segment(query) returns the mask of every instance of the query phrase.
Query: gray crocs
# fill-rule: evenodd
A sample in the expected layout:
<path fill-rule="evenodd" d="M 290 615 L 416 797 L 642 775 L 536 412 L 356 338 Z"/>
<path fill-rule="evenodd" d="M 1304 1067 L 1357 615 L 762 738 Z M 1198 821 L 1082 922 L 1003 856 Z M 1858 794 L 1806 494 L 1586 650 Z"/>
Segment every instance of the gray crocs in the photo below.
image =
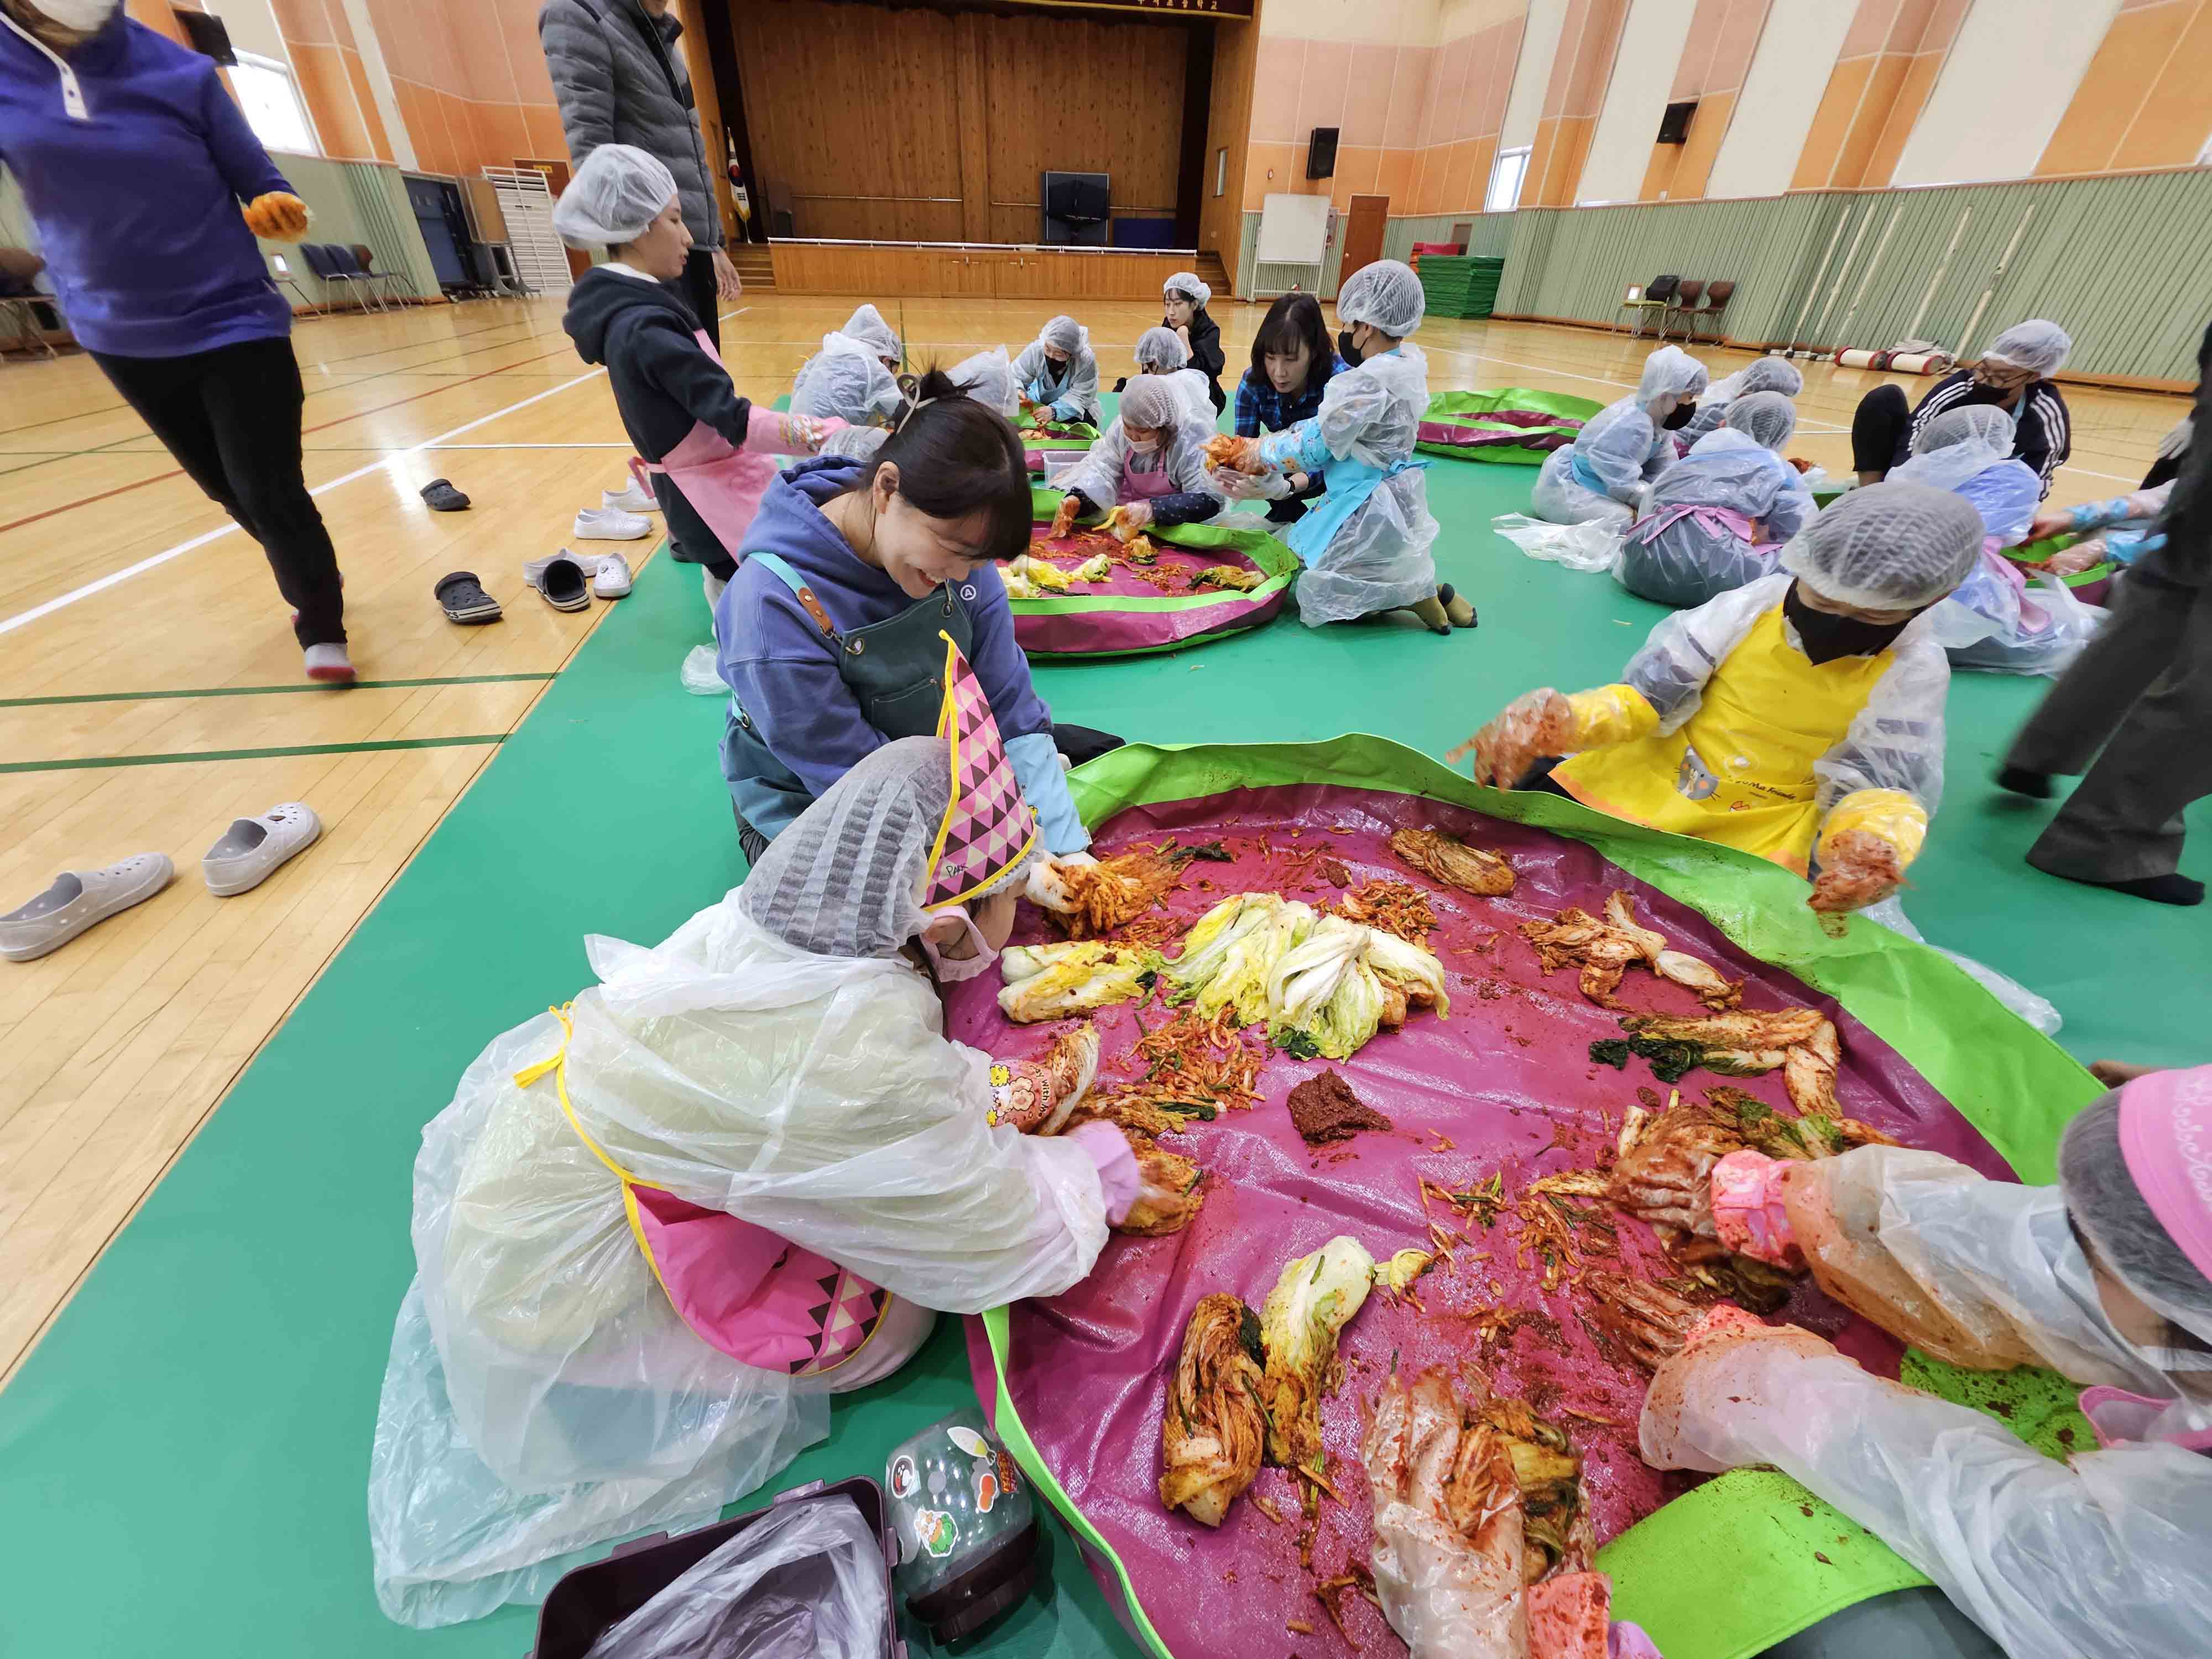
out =
<path fill-rule="evenodd" d="M 151 853 L 137 855 L 102 869 L 63 872 L 46 890 L 16 909 L 0 916 L 0 957 L 11 961 L 29 961 L 52 952 L 101 921 L 159 893 L 173 878 L 173 865 L 167 854 Z"/>

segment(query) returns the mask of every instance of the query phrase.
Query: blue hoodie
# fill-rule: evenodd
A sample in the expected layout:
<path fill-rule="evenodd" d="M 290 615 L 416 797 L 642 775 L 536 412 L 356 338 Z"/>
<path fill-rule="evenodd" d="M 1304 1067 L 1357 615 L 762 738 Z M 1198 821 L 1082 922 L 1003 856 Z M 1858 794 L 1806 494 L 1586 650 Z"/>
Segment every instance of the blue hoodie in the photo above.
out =
<path fill-rule="evenodd" d="M 173 357 L 290 333 L 292 317 L 240 211 L 259 194 L 291 191 L 221 82 L 214 62 L 124 16 L 119 9 L 98 34 L 58 61 L 0 13 L 0 160 L 21 183 L 64 316 L 77 340 L 90 350 L 122 356 Z"/>
<path fill-rule="evenodd" d="M 801 607 L 789 585 L 750 554 L 776 553 L 805 581 L 841 634 L 884 622 L 918 603 L 884 572 L 861 560 L 819 509 L 823 502 L 855 487 L 869 462 L 830 456 L 802 462 L 781 476 L 765 493 L 738 568 L 715 606 L 720 672 L 763 742 L 817 799 L 860 759 L 890 739 L 866 720 L 858 700 L 839 675 L 837 650 Z M 970 665 L 988 700 L 1017 779 L 1038 817 L 1042 841 L 1062 855 L 1087 848 L 1089 840 L 1073 805 L 1052 737 L 1051 711 L 1036 693 L 1026 658 L 1015 641 L 1012 615 L 997 567 L 987 561 L 952 590 L 972 624 Z M 747 816 L 770 839 L 788 825 Z"/>

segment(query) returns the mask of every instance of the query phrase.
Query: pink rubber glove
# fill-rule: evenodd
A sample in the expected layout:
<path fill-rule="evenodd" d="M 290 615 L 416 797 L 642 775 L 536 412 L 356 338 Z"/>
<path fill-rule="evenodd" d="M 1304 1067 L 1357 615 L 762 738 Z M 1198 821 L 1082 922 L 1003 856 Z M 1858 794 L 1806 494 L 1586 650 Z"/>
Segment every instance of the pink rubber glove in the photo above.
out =
<path fill-rule="evenodd" d="M 1783 1200 L 1783 1179 L 1790 1164 L 1746 1148 L 1724 1156 L 1713 1167 L 1708 1180 L 1719 1242 L 1731 1252 L 1794 1272 L 1805 1267 Z"/>
<path fill-rule="evenodd" d="M 838 417 L 818 418 L 768 410 L 754 405 L 750 410 L 745 441 L 739 447 L 744 453 L 776 455 L 813 455 L 834 432 L 843 429 L 848 423 Z"/>
<path fill-rule="evenodd" d="M 1121 1127 L 1107 1121 L 1091 1121 L 1077 1127 L 1065 1137 L 1079 1145 L 1090 1156 L 1098 1171 L 1105 1201 L 1106 1218 L 1110 1226 L 1125 1219 L 1140 1192 L 1143 1181 L 1135 1155 Z"/>

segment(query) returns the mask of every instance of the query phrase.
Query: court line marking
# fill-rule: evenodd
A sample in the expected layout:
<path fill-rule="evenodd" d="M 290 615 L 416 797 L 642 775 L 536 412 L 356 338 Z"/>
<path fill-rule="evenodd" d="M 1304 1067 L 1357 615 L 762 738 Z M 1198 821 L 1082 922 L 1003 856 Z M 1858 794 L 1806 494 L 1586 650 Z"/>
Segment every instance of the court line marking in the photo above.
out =
<path fill-rule="evenodd" d="M 76 758 L 0 763 L 0 774 L 12 774 L 313 756 L 471 746 L 495 746 L 505 743 L 507 734 L 494 733 L 320 744 L 291 745 L 254 749 Z"/>
<path fill-rule="evenodd" d="M 230 521 L 16 615 L 0 621 L 0 635 L 5 635 L 240 530 L 235 522 Z M 380 470 L 393 468 L 409 457 L 605 374 L 605 368 L 595 368 L 565 382 L 471 421 L 410 448 L 371 463 L 310 489 L 310 496 L 318 496 Z"/>
<path fill-rule="evenodd" d="M 0 708 L 8 708 L 176 699 L 323 693 L 337 689 L 356 690 L 406 689 L 483 684 L 550 682 L 556 677 L 557 670 L 550 672 L 392 679 L 358 679 L 342 688 L 313 683 L 298 683 L 274 685 L 174 689 L 131 692 L 110 692 L 0 699 Z"/>

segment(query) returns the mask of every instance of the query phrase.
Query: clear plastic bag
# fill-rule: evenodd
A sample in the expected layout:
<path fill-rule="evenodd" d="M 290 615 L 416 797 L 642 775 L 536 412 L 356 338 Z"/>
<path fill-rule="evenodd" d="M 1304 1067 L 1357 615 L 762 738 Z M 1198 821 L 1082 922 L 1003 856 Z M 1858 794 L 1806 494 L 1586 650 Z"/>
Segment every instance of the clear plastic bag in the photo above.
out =
<path fill-rule="evenodd" d="M 728 688 L 719 673 L 717 647 L 712 644 L 702 644 L 693 647 L 686 655 L 680 668 L 680 678 L 684 690 L 691 695 L 705 696 L 727 696 Z"/>
<path fill-rule="evenodd" d="M 2010 627 L 1999 629 L 1948 649 L 1954 665 L 1977 670 L 2051 677 L 2064 672 L 2102 623 L 2107 612 L 2084 604 L 2061 579 L 2035 572 L 2026 603 L 2042 611 L 2045 625 L 2031 629 L 2016 602 Z M 1936 609 L 1939 614 L 1951 610 L 1956 601 L 1947 601 Z"/>
<path fill-rule="evenodd" d="M 877 1659 L 884 1649 L 890 1616 L 882 1548 L 853 1502 L 842 1498 L 785 1505 L 738 1534 L 592 1643 L 586 1659 L 712 1659 L 726 1654 L 751 1659 Z"/>
<path fill-rule="evenodd" d="M 1998 970 L 1974 959 L 1940 947 L 1933 947 L 1979 983 L 2010 1011 L 2045 1036 L 2055 1036 L 2061 1027 L 2062 1018 L 2054 1004 Z M 1906 917 L 1898 897 L 1894 895 L 1861 909 L 1858 914 L 1920 944 L 1927 942 L 1914 924 Z"/>
<path fill-rule="evenodd" d="M 1629 521 L 1626 507 L 1618 514 L 1571 524 L 1554 523 L 1518 514 L 1500 514 L 1492 519 L 1493 530 L 1531 557 L 1561 564 L 1571 569 L 1593 573 L 1611 571 L 1616 563 Z"/>

